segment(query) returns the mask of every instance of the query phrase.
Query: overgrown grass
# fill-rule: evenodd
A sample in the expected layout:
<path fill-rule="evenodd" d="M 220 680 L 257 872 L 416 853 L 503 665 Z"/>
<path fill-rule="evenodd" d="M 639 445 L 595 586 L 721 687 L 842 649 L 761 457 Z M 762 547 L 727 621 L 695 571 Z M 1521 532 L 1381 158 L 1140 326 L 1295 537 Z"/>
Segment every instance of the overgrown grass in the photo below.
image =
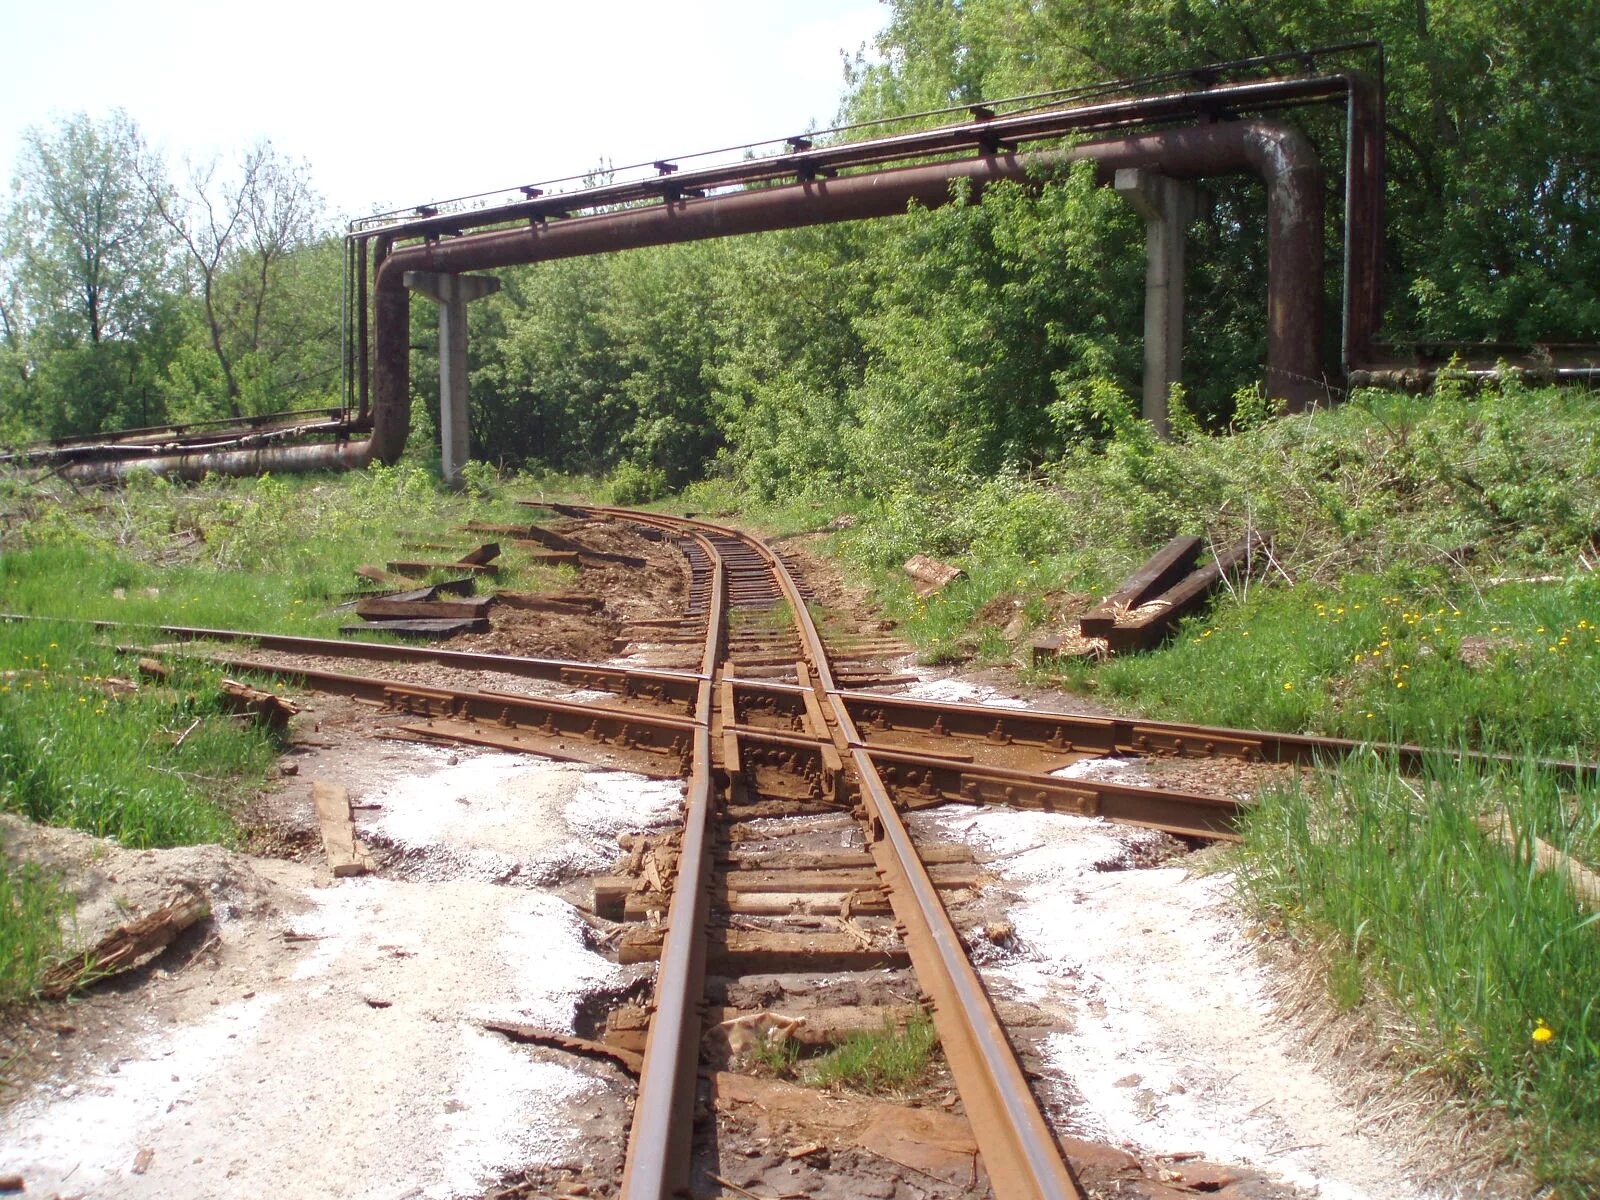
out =
<path fill-rule="evenodd" d="M 41 868 L 33 864 L 14 864 L 0 851 L 0 1011 L 31 996 L 45 970 L 52 965 L 60 951 L 62 923 L 71 913 L 70 899 Z"/>
<path fill-rule="evenodd" d="M 1153 653 L 1122 656 L 1102 664 L 1067 663 L 1049 672 L 1078 691 L 1101 695 L 1146 712 L 1219 724 L 1324 733 L 1368 740 L 1394 738 L 1443 747 L 1519 746 L 1549 756 L 1593 756 L 1600 747 L 1600 575 L 1585 575 L 1563 582 L 1477 588 L 1462 583 L 1425 590 L 1414 583 L 1354 575 L 1336 586 L 1257 587 L 1247 599 L 1222 603 L 1213 617 L 1190 621 L 1173 643 Z"/>
<path fill-rule="evenodd" d="M 464 494 L 449 493 L 420 468 L 401 466 L 335 476 L 216 480 L 192 487 L 141 477 L 126 489 L 81 498 L 61 486 L 29 489 L 13 477 L 0 478 L 0 511 L 11 520 L 0 561 L 0 608 L 33 614 L 136 622 L 217 626 L 329 635 L 349 616 L 330 610 L 362 584 L 353 572 L 359 565 L 440 557 L 437 552 L 408 549 L 410 539 L 468 545 L 476 536 L 455 531 L 458 524 L 475 519 L 505 524 L 528 523 L 531 514 L 514 500 L 540 487 L 534 479 L 497 487 L 477 471 L 478 482 Z M 500 586 L 531 591 L 558 586 L 566 576 L 532 564 L 519 549 L 503 545 Z"/>
<path fill-rule="evenodd" d="M 1487 774 L 1441 758 L 1417 780 L 1370 760 L 1356 759 L 1308 787 L 1287 787 L 1265 796 L 1246 821 L 1242 886 L 1257 908 L 1274 915 L 1299 937 L 1331 947 L 1330 993 L 1341 1007 L 1354 1007 L 1368 987 L 1377 986 L 1407 1019 L 1398 1031 L 1414 1060 L 1454 1081 L 1462 1092 L 1512 1118 L 1529 1165 L 1540 1178 L 1574 1196 L 1593 1196 L 1600 1183 L 1600 941 L 1600 916 L 1585 911 L 1559 873 L 1535 870 L 1527 838 L 1536 837 L 1588 864 L 1600 858 L 1600 787 L 1564 791 L 1535 767 Z M 1520 841 L 1513 849 L 1485 832 L 1480 817 L 1495 825 L 1506 818 Z"/>
<path fill-rule="evenodd" d="M 40 823 L 65 825 L 141 848 L 233 839 L 232 809 L 240 794 L 263 777 L 276 752 L 267 733 L 231 720 L 220 708 L 217 671 L 196 664 L 176 663 L 168 681 L 126 694 L 103 681 L 127 675 L 133 663 L 97 641 L 85 626 L 33 622 L 0 624 L 0 806 Z"/>
<path fill-rule="evenodd" d="M 938 1038 L 930 1018 L 920 1013 L 900 1028 L 886 1021 L 883 1030 L 853 1034 L 838 1046 L 805 1064 L 801 1073 L 805 1082 L 816 1087 L 845 1089 L 870 1094 L 889 1095 L 904 1094 L 922 1082 L 930 1071 L 938 1045 Z"/>

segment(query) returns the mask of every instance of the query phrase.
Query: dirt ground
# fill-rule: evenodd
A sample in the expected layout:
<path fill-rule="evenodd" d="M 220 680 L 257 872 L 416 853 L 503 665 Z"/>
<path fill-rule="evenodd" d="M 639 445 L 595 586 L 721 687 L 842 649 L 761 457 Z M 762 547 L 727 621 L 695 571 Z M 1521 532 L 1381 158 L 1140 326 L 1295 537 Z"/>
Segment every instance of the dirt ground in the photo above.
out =
<path fill-rule="evenodd" d="M 322 865 L 251 857 L 211 847 L 133 853 L 70 831 L 40 830 L 7 818 L 6 853 L 58 865 L 79 891 L 78 937 L 84 941 L 187 884 L 211 895 L 216 918 L 148 971 L 62 1006 L 38 1009 L 13 1037 L 24 1064 L 0 1116 L 0 1175 L 20 1173 L 36 1196 L 471 1196 L 529 1170 L 610 1181 L 621 1149 L 632 1083 L 614 1067 L 509 1042 L 481 1026 L 492 1018 L 572 1031 L 582 998 L 627 989 L 638 969 L 620 967 L 593 948 L 594 933 L 559 889 L 615 857 L 617 831 L 673 818 L 681 788 L 528 758 L 369 741 L 370 757 L 353 764 L 336 747 L 307 754 L 279 802 L 309 821 L 311 807 L 298 788 L 307 778 L 353 779 L 362 835 L 387 863 L 378 877 L 332 880 Z"/>
<path fill-rule="evenodd" d="M 62 1004 L 36 1006 L 4 1033 L 7 1083 L 0 1097 L 0 1175 L 21 1174 L 29 1197 L 290 1196 L 344 1200 L 612 1194 L 620 1166 L 634 1085 L 615 1064 L 507 1041 L 483 1023 L 504 1020 L 592 1037 L 610 1006 L 642 995 L 651 968 L 618 966 L 611 951 L 618 931 L 589 911 L 589 878 L 612 868 L 620 835 L 676 822 L 681 785 L 528 757 L 385 740 L 384 730 L 408 719 L 348 700 L 315 695 L 297 720 L 279 780 L 245 815 L 248 854 L 210 846 L 145 852 L 0 816 L 5 854 L 54 867 L 77 895 L 76 945 L 187 889 L 208 896 L 214 913 L 150 965 Z M 949 901 L 994 997 L 1045 1014 L 1012 1036 L 1058 1133 L 1101 1143 L 1094 1195 L 1125 1195 L 1117 1170 L 1168 1183 L 1177 1196 L 1233 1186 L 1232 1195 L 1370 1200 L 1520 1196 L 1518 1187 L 1452 1147 L 1464 1134 L 1356 1055 L 1342 1056 L 1303 1032 L 1320 1014 L 1284 1000 L 1286 968 L 1240 915 L 1228 873 L 1169 837 L 1067 815 L 961 808 L 919 812 L 909 822 L 919 840 L 969 845 L 993 882 Z M 795 1099 L 728 1076 L 704 1098 L 727 1119 L 699 1158 L 697 1194 L 911 1197 L 985 1194 L 971 1157 L 907 1166 L 848 1138 L 884 1115 L 840 1100 L 829 1150 L 800 1133 L 826 1112 L 794 1114 Z M 599 623 L 525 612 L 457 648 L 612 660 L 627 622 L 675 614 L 688 579 L 674 550 L 612 526 L 570 530 L 593 546 L 649 558 L 644 577 L 624 566 L 584 568 L 581 587 L 607 600 Z M 878 978 L 744 979 L 711 999 L 739 1008 L 907 1002 L 916 992 L 908 974 Z M 313 780 L 345 786 L 376 874 L 336 880 L 326 870 L 310 793 Z M 1072 698 L 1021 687 L 1001 671 L 965 676 L 939 670 L 897 690 L 931 698 L 1094 712 Z M 1260 770 L 1232 764 L 1105 759 L 1068 768 L 1239 795 L 1260 784 Z M 871 606 L 792 542 L 820 601 L 872 629 Z M 427 667 L 410 681 L 574 694 L 552 686 Z M 959 1102 L 938 1073 L 917 1098 L 933 1122 L 959 1119 Z M 809 837 L 854 846 L 854 822 L 830 816 Z M 395 668 L 337 659 L 329 668 L 389 675 Z"/>

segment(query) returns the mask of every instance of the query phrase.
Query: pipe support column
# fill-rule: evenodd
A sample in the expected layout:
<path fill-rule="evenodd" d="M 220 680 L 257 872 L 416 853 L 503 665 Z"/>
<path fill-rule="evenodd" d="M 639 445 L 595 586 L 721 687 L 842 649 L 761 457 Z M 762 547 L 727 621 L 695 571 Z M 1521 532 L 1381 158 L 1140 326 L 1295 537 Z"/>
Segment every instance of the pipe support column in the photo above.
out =
<path fill-rule="evenodd" d="M 501 283 L 497 277 L 422 271 L 405 271 L 403 278 L 404 287 L 432 299 L 439 307 L 439 340 L 441 473 L 446 486 L 461 487 L 461 471 L 469 457 L 467 303 L 498 292 Z"/>
<path fill-rule="evenodd" d="M 1184 268 L 1187 225 L 1200 214 L 1203 196 L 1197 185 L 1142 168 L 1116 169 L 1113 188 L 1146 222 L 1147 262 L 1145 287 L 1143 413 L 1163 439 L 1169 436 L 1168 401 L 1173 385 L 1181 383 L 1184 309 Z"/>

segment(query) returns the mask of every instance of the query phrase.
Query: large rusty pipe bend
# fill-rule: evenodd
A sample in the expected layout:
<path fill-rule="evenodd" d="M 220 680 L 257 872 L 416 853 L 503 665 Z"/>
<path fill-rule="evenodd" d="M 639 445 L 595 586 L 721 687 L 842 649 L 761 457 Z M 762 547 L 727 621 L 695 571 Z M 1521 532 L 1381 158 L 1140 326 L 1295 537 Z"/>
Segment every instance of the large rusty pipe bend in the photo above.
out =
<path fill-rule="evenodd" d="M 952 183 L 967 181 L 975 198 L 990 182 L 1024 179 L 1065 163 L 1092 158 L 1105 179 L 1119 167 L 1143 166 L 1186 178 L 1253 172 L 1263 179 L 1268 194 L 1268 388 L 1297 406 L 1321 391 L 1320 342 L 1323 275 L 1321 166 L 1307 138 L 1292 127 L 1263 122 L 1234 122 L 1167 130 L 1085 144 L 1066 150 L 989 156 L 750 190 L 488 232 L 388 249 L 375 269 L 375 366 L 372 456 L 385 464 L 400 457 L 409 431 L 409 295 L 402 282 L 405 271 L 466 272 L 666 244 L 904 213 L 911 202 L 932 208 L 952 202 Z"/>

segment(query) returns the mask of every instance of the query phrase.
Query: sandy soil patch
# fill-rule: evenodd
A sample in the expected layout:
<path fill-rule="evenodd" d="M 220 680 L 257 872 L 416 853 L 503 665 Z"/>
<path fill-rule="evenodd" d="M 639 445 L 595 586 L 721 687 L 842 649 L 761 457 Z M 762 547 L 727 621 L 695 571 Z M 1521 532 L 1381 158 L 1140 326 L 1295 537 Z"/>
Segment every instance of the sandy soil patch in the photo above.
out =
<path fill-rule="evenodd" d="M 1230 875 L 1193 876 L 1181 866 L 1126 870 L 1140 858 L 1140 841 L 1160 835 L 1061 814 L 989 810 L 931 812 L 911 818 L 919 835 L 983 846 L 1012 901 L 1005 911 L 1017 935 L 1013 952 L 983 971 L 998 996 L 1040 1004 L 1059 1013 L 1062 1025 L 1044 1041 L 1045 1088 L 1065 1132 L 1122 1144 L 1157 1155 L 1193 1154 L 1252 1167 L 1331 1200 L 1422 1200 L 1454 1194 L 1423 1189 L 1406 1174 L 1409 1147 L 1402 1132 L 1370 1130 L 1337 1076 L 1314 1061 L 1275 1010 L 1269 977 L 1237 913 Z"/>
<path fill-rule="evenodd" d="M 21 1172 L 32 1194 L 109 1197 L 284 1195 L 346 1198 L 474 1196 L 531 1168 L 565 1166 L 607 1181 L 624 1138 L 629 1082 L 611 1067 L 512 1044 L 479 1028 L 483 1019 L 506 1019 L 571 1031 L 585 995 L 625 989 L 639 969 L 619 967 L 591 948 L 593 935 L 577 909 L 539 884 L 605 865 L 619 831 L 673 817 L 679 787 L 532 759 L 404 746 L 407 763 L 365 794 L 363 833 L 399 857 L 399 877 L 348 879 L 331 886 L 313 865 L 247 859 L 210 846 L 138 855 L 79 835 L 46 830 L 59 866 L 77 858 L 90 913 L 100 913 L 102 892 L 157 895 L 186 871 L 198 873 L 218 907 L 212 949 L 174 969 L 164 967 L 126 995 L 96 995 L 64 1011 L 96 1011 L 104 1035 L 12 1100 L 0 1116 L 0 1173 Z"/>

